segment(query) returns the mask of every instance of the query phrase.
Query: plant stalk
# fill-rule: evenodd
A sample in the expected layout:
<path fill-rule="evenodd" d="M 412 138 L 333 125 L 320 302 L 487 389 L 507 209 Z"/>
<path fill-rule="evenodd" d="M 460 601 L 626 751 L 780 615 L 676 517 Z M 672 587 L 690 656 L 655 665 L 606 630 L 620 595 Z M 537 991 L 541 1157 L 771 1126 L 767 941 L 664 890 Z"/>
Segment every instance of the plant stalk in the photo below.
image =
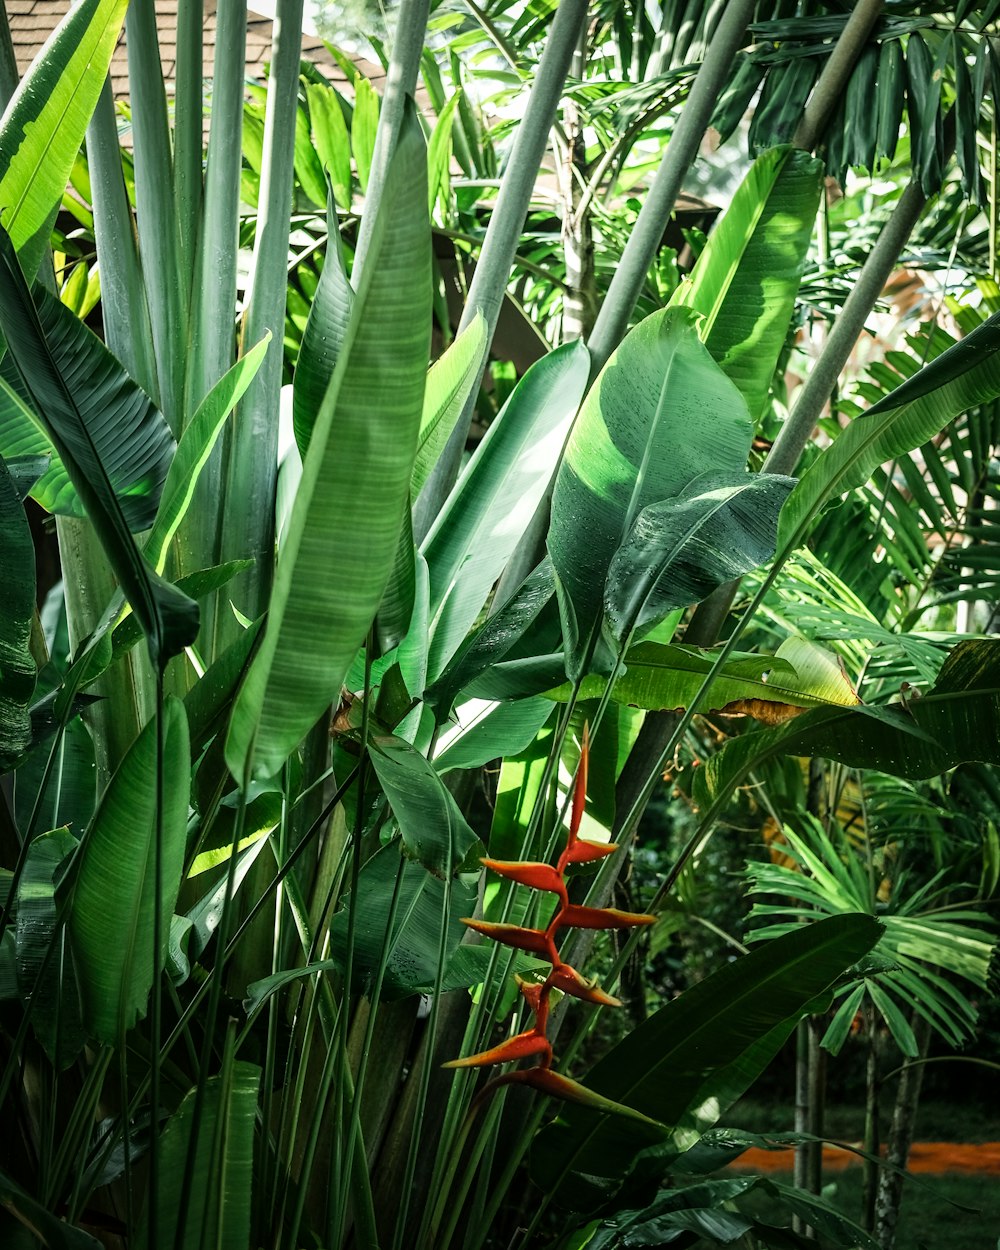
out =
<path fill-rule="evenodd" d="M 492 341 L 523 226 L 530 205 L 538 173 L 569 71 L 588 17 L 588 0 L 562 0 L 558 6 L 523 117 L 517 131 L 496 202 L 474 273 L 459 328 L 460 334 L 481 312 L 486 323 L 487 344 Z M 475 400 L 470 398 L 414 507 L 414 537 L 419 546 L 457 479 Z M 478 390 L 478 385 L 472 388 L 473 398 Z"/>
<path fill-rule="evenodd" d="M 753 0 L 732 0 L 719 24 L 673 132 L 663 160 L 623 251 L 588 343 L 592 357 L 592 376 L 596 377 L 624 335 L 649 269 L 655 257 L 684 179 L 697 154 L 702 139 L 731 70 L 733 58 L 741 46 L 755 7 Z"/>

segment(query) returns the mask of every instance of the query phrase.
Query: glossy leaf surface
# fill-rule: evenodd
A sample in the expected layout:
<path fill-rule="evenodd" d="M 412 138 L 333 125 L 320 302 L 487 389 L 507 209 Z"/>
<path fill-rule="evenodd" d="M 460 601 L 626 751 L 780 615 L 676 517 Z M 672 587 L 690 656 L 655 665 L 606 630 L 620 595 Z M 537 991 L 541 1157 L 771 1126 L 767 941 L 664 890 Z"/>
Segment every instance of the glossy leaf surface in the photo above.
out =
<path fill-rule="evenodd" d="M 688 307 L 705 316 L 701 334 L 712 356 L 739 388 L 754 419 L 761 417 L 779 356 L 785 343 L 806 256 L 811 241 L 822 181 L 822 163 L 803 151 L 780 147 L 767 150 L 757 158 L 713 231 L 688 280 L 680 285 L 669 303 L 673 307 Z"/>
<path fill-rule="evenodd" d="M 430 329 L 430 234 L 426 211 L 425 151 L 419 124 L 410 108 L 392 164 L 363 288 L 355 303 L 351 324 L 312 432 L 301 480 L 283 542 L 264 640 L 237 700 L 226 751 L 228 767 L 241 779 L 251 758 L 265 775 L 273 775 L 338 692 L 378 608 L 392 564 L 408 494 L 421 414 Z"/>
<path fill-rule="evenodd" d="M 10 234 L 29 278 L 33 278 L 47 244 L 50 218 L 66 188 L 122 28 L 128 0 L 83 0 L 72 7 L 50 36 L 43 51 L 23 77 L 0 121 L 0 205 L 4 207 L 3 225 Z"/>
<path fill-rule="evenodd" d="M 221 1073 L 207 1078 L 198 1140 L 193 1140 L 195 1090 L 188 1093 L 163 1130 L 157 1228 L 163 1244 L 177 1245 L 186 1250 L 200 1250 L 208 1243 L 216 1250 L 245 1250 L 250 1241 L 255 1125 L 260 1069 L 247 1062 L 226 1062 Z M 190 1151 L 194 1152 L 193 1182 L 189 1190 L 184 1188 L 186 1162 Z M 140 1246 L 149 1245 L 145 1233 L 148 1223 L 142 1220 Z M 186 1194 L 187 1202 L 181 1206 L 181 1195 Z"/>
<path fill-rule="evenodd" d="M 79 360 L 66 360 L 66 374 L 49 344 L 43 324 L 29 292 L 8 235 L 0 229 L 0 327 L 29 398 L 80 497 L 123 590 L 142 625 L 152 658 L 165 660 L 193 641 L 198 629 L 198 606 L 158 575 L 145 563 L 133 540 L 110 473 L 78 399 L 78 387 L 93 400 L 95 393 L 111 404 L 118 395 L 130 410 L 142 411 L 149 402 L 136 388 L 123 387 L 123 373 L 106 352 L 107 371 L 81 384 L 76 376 Z M 160 436 L 145 425 L 135 437 L 138 460 L 142 464 L 149 436 L 159 448 Z M 145 477 L 138 479 L 144 510 L 155 496 Z M 158 449 L 153 460 L 166 476 L 166 460 L 173 448 L 169 435 L 163 460 Z M 128 440 L 120 451 L 129 454 Z"/>
<path fill-rule="evenodd" d="M 680 496 L 643 507 L 610 564 L 605 591 L 605 611 L 609 626 L 619 646 L 632 637 L 644 637 L 673 610 L 699 602 L 716 588 L 760 566 L 774 554 L 779 512 L 795 483 L 794 479 L 771 474 L 709 472 L 694 479 Z"/>
<path fill-rule="evenodd" d="M 604 584 L 613 558 L 639 512 L 649 505 L 680 496 L 694 478 L 712 468 L 719 472 L 744 473 L 753 430 L 746 404 L 733 382 L 722 372 L 698 337 L 693 314 L 687 309 L 668 309 L 648 317 L 629 333 L 591 388 L 574 425 L 555 483 L 548 548 L 558 580 L 569 675 L 578 675 L 590 637 L 602 616 Z"/>
<path fill-rule="evenodd" d="M 72 868 L 72 900 L 69 917 L 69 930 L 77 960 L 83 1022 L 88 1035 L 112 1046 L 145 1013 L 153 978 L 153 923 L 155 888 L 154 846 L 157 815 L 156 726 L 152 721 L 142 732 L 111 779 Z M 182 703 L 170 698 L 163 705 L 164 777 L 162 815 L 162 928 L 164 951 L 182 874 L 187 824 L 190 765 L 188 726 Z"/>
<path fill-rule="evenodd" d="M 726 1098 L 731 1101 L 759 1075 L 812 1000 L 874 946 L 882 929 L 868 916 L 837 917 L 799 930 L 727 965 L 667 1004 L 598 1062 L 585 1079 L 587 1086 L 614 1100 L 628 1104 L 672 1127 L 657 1136 L 616 1118 L 596 1119 L 573 1107 L 538 1136 L 532 1156 L 537 1182 L 557 1186 L 570 1170 L 614 1183 L 624 1177 L 635 1154 L 646 1146 L 672 1138 L 682 1150 L 725 1110 L 715 1093 L 720 1073 L 725 1079 Z M 568 1201 L 579 1201 L 582 1192 L 573 1184 L 559 1192 Z"/>
<path fill-rule="evenodd" d="M 527 527 L 549 482 L 587 381 L 590 357 L 581 342 L 559 347 L 531 367 L 518 384 L 457 483 L 422 546 L 430 576 L 431 643 L 428 675 L 432 681 L 440 674 L 466 636 Z"/>

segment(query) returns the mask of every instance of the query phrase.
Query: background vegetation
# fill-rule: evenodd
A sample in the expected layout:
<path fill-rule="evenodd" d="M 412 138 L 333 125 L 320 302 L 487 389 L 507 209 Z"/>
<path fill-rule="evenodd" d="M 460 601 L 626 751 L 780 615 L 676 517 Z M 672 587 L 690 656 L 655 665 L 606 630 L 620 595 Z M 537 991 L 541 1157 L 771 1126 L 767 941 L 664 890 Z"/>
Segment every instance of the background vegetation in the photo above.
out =
<path fill-rule="evenodd" d="M 403 1 L 378 18 L 355 6 L 327 15 L 343 91 L 300 58 L 302 0 L 280 0 L 267 81 L 245 81 L 243 0 L 218 0 L 214 76 L 202 82 L 201 4 L 181 3 L 175 92 L 165 90 L 152 3 L 79 0 L 20 84 L 7 71 L 0 134 L 0 546 L 7 585 L 0 614 L 0 1097 L 10 1129 L 0 1150 L 0 1224 L 11 1247 L 344 1247 L 893 1246 L 923 1083 L 952 1102 L 995 1086 L 995 896 L 1000 873 L 1000 650 L 992 634 L 999 574 L 1000 290 L 996 284 L 998 5 L 858 4 Z M 863 1191 L 850 1209 L 822 1187 L 819 1141 L 845 1127 L 824 1109 L 845 1096 L 856 1102 Z M 793 1180 L 730 1170 L 749 1145 L 796 1144 Z M 104 76 L 124 23 L 131 99 L 116 109 Z M 387 71 L 382 97 L 359 67 L 363 51 Z M 785 1082 L 769 1122 L 746 1110 Z"/>

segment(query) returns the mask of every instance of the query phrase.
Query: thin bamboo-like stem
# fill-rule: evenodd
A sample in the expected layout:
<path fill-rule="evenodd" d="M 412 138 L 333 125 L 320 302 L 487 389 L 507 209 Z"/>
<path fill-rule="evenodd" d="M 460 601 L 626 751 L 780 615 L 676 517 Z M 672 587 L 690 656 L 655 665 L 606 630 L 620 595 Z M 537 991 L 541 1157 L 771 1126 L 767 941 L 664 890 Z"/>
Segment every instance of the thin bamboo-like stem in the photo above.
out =
<path fill-rule="evenodd" d="M 179 265 L 182 276 L 182 296 L 186 307 L 193 294 L 192 282 L 201 211 L 203 139 L 203 0 L 178 0 L 174 114 L 175 211 L 177 216 Z"/>
<path fill-rule="evenodd" d="M 105 343 L 123 364 L 130 376 L 159 404 L 159 383 L 148 304 L 136 240 L 134 222 L 124 180 L 111 84 L 109 78 L 104 85 L 86 134 L 86 144 L 101 285 L 101 309 Z"/>
<path fill-rule="evenodd" d="M 147 290 L 159 381 L 160 408 L 175 436 L 179 433 L 183 388 L 184 360 L 187 332 L 178 233 L 173 194 L 174 181 L 166 96 L 162 74 L 153 0 L 134 0 L 126 14 L 126 30 L 133 131 L 136 206 L 143 271 L 156 275 L 156 283 Z"/>
<path fill-rule="evenodd" d="M 274 43 L 264 128 L 263 162 L 254 254 L 242 333 L 243 345 L 255 345 L 270 330 L 276 349 L 268 352 L 243 402 L 228 442 L 226 497 L 236 505 L 224 509 L 220 553 L 224 560 L 249 556 L 255 564 L 231 584 L 230 594 L 252 620 L 266 608 L 273 574 L 274 542 L 274 484 L 277 472 L 278 410 L 281 383 L 289 235 L 293 184 L 294 150 L 304 0 L 278 0 L 274 29 Z M 216 618 L 215 639 L 216 654 L 240 629 L 233 617 L 219 613 Z"/>
<path fill-rule="evenodd" d="M 592 376 L 596 376 L 623 336 L 671 215 L 684 178 L 694 160 L 722 89 L 729 75 L 733 59 L 744 39 L 746 27 L 754 10 L 754 0 L 732 0 L 720 22 L 671 137 L 666 153 L 621 256 L 588 343 L 593 360 Z"/>
<path fill-rule="evenodd" d="M 851 12 L 846 24 L 805 106 L 792 140 L 794 146 L 811 151 L 820 139 L 829 119 L 840 103 L 848 80 L 884 7 L 884 0 L 859 0 Z"/>
<path fill-rule="evenodd" d="M 481 313 L 486 323 L 487 343 L 492 340 L 501 308 L 510 271 L 565 83 L 588 15 L 588 0 L 562 0 L 558 7 L 522 120 L 518 128 L 462 315 L 459 333 Z M 457 477 L 473 410 L 473 400 L 469 401 L 428 479 L 414 508 L 414 535 L 418 544 L 424 539 Z"/>
<path fill-rule="evenodd" d="M 198 243 L 191 309 L 191 332 L 186 381 L 186 420 L 191 418 L 203 398 L 234 362 L 236 343 L 235 320 L 239 239 L 239 214 L 247 0 L 218 0 L 211 121 L 205 180 L 203 215 Z M 221 442 L 213 451 L 199 479 L 193 504 L 176 537 L 175 548 L 178 576 L 213 565 L 217 560 L 223 511 L 223 446 Z M 208 660 L 212 659 L 216 600 L 212 596 L 204 607 L 201 637 L 208 642 Z M 280 338 L 272 343 L 268 353 L 281 359 Z"/>
<path fill-rule="evenodd" d="M 187 398 L 188 416 L 233 363 L 235 351 L 235 317 L 239 231 L 240 185 L 247 7 L 246 0 L 218 0 L 211 120 L 205 179 L 203 220 L 197 255 L 196 281 L 193 295 L 191 349 L 188 364 Z"/>
<path fill-rule="evenodd" d="M 360 224 L 352 277 L 354 289 L 359 290 L 359 281 L 372 239 L 377 214 L 374 210 L 381 202 L 391 158 L 395 150 L 403 118 L 406 99 L 415 95 L 425 41 L 430 0 L 401 0 L 384 94 L 382 100 L 366 195 L 366 208 Z"/>
<path fill-rule="evenodd" d="M 153 941 L 153 959 L 150 1010 L 150 1112 L 149 1173 L 147 1201 L 148 1223 L 148 1243 L 151 1250 L 156 1250 L 159 1243 L 159 1128 L 161 1097 L 160 1087 L 161 1065 L 160 1045 L 162 1033 L 162 979 L 163 963 L 162 950 L 164 943 L 162 907 L 163 899 L 163 824 L 164 774 L 163 667 L 159 666 L 157 672 L 157 709 L 155 723 L 156 747 L 156 774 L 155 781 L 156 805 L 153 866 L 154 880 L 153 898 L 154 908 L 152 929 Z M 125 1053 L 124 1038 L 120 1050 Z"/>

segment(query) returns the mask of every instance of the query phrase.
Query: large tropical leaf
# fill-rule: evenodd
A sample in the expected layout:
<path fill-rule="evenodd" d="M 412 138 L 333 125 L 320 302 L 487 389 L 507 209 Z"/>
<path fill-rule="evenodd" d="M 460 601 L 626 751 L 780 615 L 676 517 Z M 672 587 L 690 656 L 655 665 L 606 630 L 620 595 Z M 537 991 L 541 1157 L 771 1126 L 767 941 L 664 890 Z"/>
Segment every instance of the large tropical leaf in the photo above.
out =
<path fill-rule="evenodd" d="M 450 495 L 422 545 L 430 576 L 431 642 L 428 673 L 431 680 L 437 677 L 465 638 L 528 525 L 548 485 L 572 419 L 585 389 L 589 371 L 589 355 L 581 342 L 564 345 L 534 364 L 521 379 Z"/>
<path fill-rule="evenodd" d="M 753 704 L 772 705 L 775 719 L 782 718 L 783 709 L 855 705 L 860 701 L 835 655 L 803 639 L 789 637 L 774 655 L 734 655 L 724 664 L 696 706 L 697 711 L 751 712 L 765 719 L 767 707 L 755 708 Z M 615 680 L 612 695 L 615 701 L 647 710 L 686 710 L 715 662 L 712 651 L 685 646 L 644 642 L 630 649 L 625 655 L 625 672 Z M 600 698 L 607 683 L 606 677 L 594 674 L 582 680 L 579 698 Z M 562 701 L 569 698 L 572 687 L 569 682 L 548 694 Z"/>
<path fill-rule="evenodd" d="M 109 67 L 125 15 L 128 0 L 81 0 L 63 17 L 15 91 L 0 122 L 0 204 L 3 208 L 3 222 L 31 280 L 47 245 L 51 218 L 63 195 Z"/>
<path fill-rule="evenodd" d="M 473 321 L 463 330 L 434 363 L 428 373 L 418 445 L 411 481 L 411 495 L 416 499 L 441 453 L 479 378 L 486 346 L 486 325 L 481 313 L 477 313 Z"/>
<path fill-rule="evenodd" d="M 6 464 L 0 457 L 0 566 L 4 571 L 4 589 L 0 606 L 0 768 L 7 769 L 30 745 L 31 731 L 28 707 L 34 690 L 36 667 L 28 646 L 35 603 L 35 567 L 33 543 L 22 504 Z"/>
<path fill-rule="evenodd" d="M 0 1205 L 25 1227 L 26 1233 L 33 1242 L 36 1237 L 50 1250 L 101 1250 L 102 1244 L 89 1234 L 68 1224 L 53 1214 L 24 1190 L 4 1172 L 0 1172 Z"/>
<path fill-rule="evenodd" d="M 88 1035 L 110 1045 L 118 1045 L 121 1034 L 145 1014 L 154 972 L 153 916 L 156 893 L 155 852 L 157 825 L 157 724 L 149 722 L 113 776 L 82 842 L 67 882 L 70 891 L 69 930 L 77 960 L 83 1022 Z M 188 726 L 182 703 L 168 698 L 159 713 L 162 718 L 164 784 L 159 818 L 162 855 L 160 888 L 163 955 L 182 874 L 187 826 L 190 762 Z"/>
<path fill-rule="evenodd" d="M 107 355 L 106 368 L 95 377 L 78 375 L 81 359 L 66 359 L 63 366 L 53 351 L 6 232 L 0 229 L 0 326 L 22 383 L 86 510 L 124 592 L 144 629 L 152 659 L 164 661 L 194 640 L 198 626 L 198 606 L 148 567 L 135 545 L 102 450 L 89 426 L 84 412 L 97 409 L 102 399 L 117 416 L 120 405 L 130 411 L 144 410 L 142 393 L 129 393 L 119 366 Z M 146 439 L 160 440 L 154 423 L 126 429 L 136 441 L 137 462 L 143 463 Z M 137 493 L 155 500 L 162 477 L 155 492 L 143 476 L 136 483 Z M 165 477 L 172 440 L 168 442 L 161 472 Z M 157 452 L 152 463 L 162 463 Z"/>
<path fill-rule="evenodd" d="M 376 738 L 371 746 L 369 758 L 399 826 L 404 853 L 438 876 L 445 878 L 457 872 L 479 839 L 462 815 L 454 798 L 431 763 L 408 743 L 399 738 Z"/>
<path fill-rule="evenodd" d="M 594 631 L 602 616 L 604 584 L 613 558 L 639 513 L 648 505 L 679 496 L 694 478 L 710 469 L 736 474 L 745 472 L 753 428 L 744 399 L 698 338 L 694 314 L 685 309 L 668 309 L 654 314 L 633 329 L 614 353 L 589 392 L 573 428 L 555 483 L 548 547 L 558 581 L 569 677 L 579 676 Z"/>
<path fill-rule="evenodd" d="M 183 431 L 169 466 L 162 490 L 153 528 L 145 543 L 144 554 L 157 571 L 162 573 L 169 545 L 185 516 L 193 498 L 199 477 L 215 446 L 226 420 L 256 375 L 271 339 L 270 333 L 237 361 L 210 390 Z"/>
<path fill-rule="evenodd" d="M 878 467 L 924 444 L 954 418 L 968 409 L 1000 397 L 1000 314 L 996 314 L 854 421 L 833 442 L 804 473 L 783 510 L 779 530 L 779 550 L 783 555 L 800 545 L 826 502 L 865 484 Z"/>
<path fill-rule="evenodd" d="M 254 1139 L 260 1069 L 251 1063 L 233 1062 L 227 1054 L 221 1073 L 206 1080 L 197 1139 L 193 1140 L 196 1093 L 190 1090 L 167 1124 L 162 1136 L 156 1224 L 160 1244 L 196 1250 L 209 1245 L 215 1250 L 247 1250 L 251 1233 Z M 137 1244 L 146 1246 L 149 1220 L 143 1219 L 136 1224 L 141 1231 Z M 190 1152 L 195 1153 L 190 1187 L 184 1186 Z"/>
<path fill-rule="evenodd" d="M 911 698 L 906 704 L 877 709 L 869 707 L 817 708 L 774 728 L 745 733 L 711 756 L 696 773 L 695 798 L 699 805 L 716 813 L 734 788 L 758 765 L 776 755 L 811 755 L 835 760 L 854 768 L 872 768 L 897 776 L 916 778 L 936 776 L 964 761 L 1000 762 L 1000 748 L 995 729 L 1000 710 L 1000 641 L 983 639 L 961 642 L 950 655 L 933 686 L 924 695 Z"/>
<path fill-rule="evenodd" d="M 135 533 L 152 525 L 175 446 L 170 430 L 152 401 L 131 379 L 105 346 L 64 303 L 37 284 L 32 295 L 42 334 L 54 369 L 64 378 L 86 432 L 102 462 L 129 527 Z M 0 454 L 12 455 L 34 450 L 52 455 L 54 439 L 46 428 L 52 417 L 38 405 L 51 401 L 38 370 L 23 354 L 23 340 L 14 336 L 10 343 L 12 359 L 4 363 L 3 389 L 0 398 Z M 65 465 L 55 455 L 30 494 L 48 511 L 64 515 L 85 515 L 85 507 Z M 21 296 L 10 286 L 9 270 L 1 269 L 4 297 L 12 302 L 12 316 Z"/>
<path fill-rule="evenodd" d="M 683 281 L 671 299 L 671 307 L 689 307 L 705 317 L 700 334 L 713 357 L 738 386 L 755 421 L 761 416 L 781 350 L 784 346 L 807 251 L 809 247 L 822 184 L 822 163 L 801 150 L 778 146 L 763 153 L 755 161 L 711 235 L 688 280 Z"/>
<path fill-rule="evenodd" d="M 302 477 L 282 544 L 265 638 L 236 702 L 226 752 L 228 767 L 241 779 L 251 758 L 264 773 L 274 774 L 337 693 L 375 614 L 387 582 L 406 506 L 421 414 L 430 329 L 430 232 L 427 218 L 425 150 L 419 124 L 410 105 L 391 164 L 371 257 L 353 309 L 350 327 L 312 431 Z"/>
<path fill-rule="evenodd" d="M 354 300 L 354 294 L 347 276 L 341 249 L 339 226 L 334 208 L 329 204 L 327 244 L 323 269 L 312 302 L 299 350 L 293 381 L 293 425 L 295 438 L 301 457 L 306 454 L 314 422 L 320 410 L 326 390 L 344 342 Z"/>
<path fill-rule="evenodd" d="M 461 690 L 503 659 L 533 624 L 555 593 L 555 579 L 551 562 L 547 555 L 504 604 L 489 616 L 458 650 L 441 675 L 424 693 L 425 701 L 438 706 L 447 713 Z"/>
<path fill-rule="evenodd" d="M 354 911 L 355 926 L 352 969 L 355 991 L 370 994 L 385 955 L 382 994 L 390 999 L 422 991 L 436 983 L 443 922 L 445 931 L 444 950 L 445 966 L 450 961 L 467 931 L 460 918 L 473 914 L 477 893 L 474 877 L 460 877 L 447 883 L 401 855 L 398 845 L 388 845 L 376 853 L 361 869 L 356 898 L 349 894 L 330 927 L 330 952 L 343 969 L 345 965 L 350 908 Z"/>
<path fill-rule="evenodd" d="M 641 510 L 609 566 L 605 591 L 605 611 L 610 631 L 620 646 L 649 634 L 673 610 L 698 602 L 718 587 L 761 565 L 774 554 L 779 511 L 795 483 L 794 479 L 772 474 L 751 474 L 744 471 L 720 473 L 714 470 L 695 478 L 678 497 L 650 504 Z"/>
<path fill-rule="evenodd" d="M 646 1146 L 671 1141 L 678 1151 L 687 1148 L 762 1071 L 814 999 L 875 945 L 882 929 L 870 916 L 838 916 L 807 927 L 728 964 L 669 1003 L 617 1045 L 587 1074 L 586 1085 L 604 1096 L 632 1106 L 667 1126 L 658 1135 L 630 1121 L 595 1116 L 573 1105 L 536 1138 L 532 1157 L 535 1179 L 542 1185 L 560 1186 L 560 1198 L 570 1203 L 592 1202 L 595 1188 L 606 1193 L 624 1178 L 636 1154 Z M 573 1183 L 562 1184 L 571 1172 L 579 1175 Z"/>
<path fill-rule="evenodd" d="M 537 698 L 501 703 L 474 699 L 455 707 L 456 725 L 447 727 L 439 737 L 434 765 L 440 773 L 457 768 L 461 769 L 478 768 L 492 761 L 518 754 L 529 746 L 553 712 L 548 700 Z"/>

